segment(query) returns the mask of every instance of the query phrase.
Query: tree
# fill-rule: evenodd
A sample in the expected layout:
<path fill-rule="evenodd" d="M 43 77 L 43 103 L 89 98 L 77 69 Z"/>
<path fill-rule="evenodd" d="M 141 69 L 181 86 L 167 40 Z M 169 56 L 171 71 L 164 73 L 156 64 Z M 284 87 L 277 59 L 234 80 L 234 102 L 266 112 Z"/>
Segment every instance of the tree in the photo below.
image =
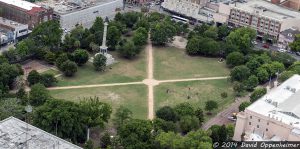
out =
<path fill-rule="evenodd" d="M 256 31 L 250 28 L 246 28 L 242 27 L 243 28 L 239 28 L 231 32 L 230 33 L 226 38 L 226 42 L 229 44 L 232 44 L 237 46 L 239 50 L 241 50 L 242 53 L 247 54 L 250 49 L 252 43 L 251 42 L 256 36 Z"/>
<path fill-rule="evenodd" d="M 199 119 L 195 116 L 183 116 L 182 118 L 181 116 L 180 122 L 179 122 L 182 133 L 186 134 L 187 133 L 193 130 L 197 130 L 199 127 Z"/>
<path fill-rule="evenodd" d="M 24 105 L 28 103 L 28 97 L 27 92 L 26 92 L 24 87 L 21 87 L 16 94 L 17 99 L 20 99 L 21 104 Z"/>
<path fill-rule="evenodd" d="M 156 136 L 155 141 L 155 143 L 159 146 L 156 148 L 173 149 L 184 149 L 182 148 L 189 149 L 193 148 L 202 149 L 211 149 L 212 147 L 212 141 L 207 132 L 203 130 L 199 129 L 199 130 L 190 132 L 184 136 L 177 134 L 173 132 L 162 132 Z"/>
<path fill-rule="evenodd" d="M 13 116 L 19 119 L 24 119 L 25 117 L 24 106 L 21 105 L 21 100 L 16 98 L 9 98 L 7 99 L 1 99 L 0 102 L 0 120 L 6 119 L 7 118 L 11 116 Z"/>
<path fill-rule="evenodd" d="M 90 140 L 86 141 L 86 143 L 84 145 L 84 149 L 95 149 L 93 147 L 94 145 L 92 141 Z"/>
<path fill-rule="evenodd" d="M 209 27 L 208 30 L 207 30 L 203 32 L 203 36 L 206 37 L 216 40 L 218 37 L 218 28 L 216 27 Z"/>
<path fill-rule="evenodd" d="M 176 33 L 176 29 L 170 22 L 166 21 L 162 21 L 164 22 L 157 23 L 151 30 L 151 39 L 153 43 L 153 44 L 158 45 L 164 45 L 166 43 L 173 41 L 173 35 L 174 37 Z"/>
<path fill-rule="evenodd" d="M 197 108 L 195 112 L 195 115 L 198 119 L 200 124 L 202 124 L 204 121 L 204 113 L 202 109 L 201 108 Z"/>
<path fill-rule="evenodd" d="M 50 87 L 54 85 L 56 82 L 57 84 L 57 80 L 54 75 L 55 74 L 51 74 L 47 73 L 45 74 L 43 74 L 39 77 L 41 78 L 40 83 L 41 83 L 46 87 Z"/>
<path fill-rule="evenodd" d="M 150 121 L 146 120 L 133 119 L 130 121 L 128 121 L 121 126 L 118 130 L 118 134 L 120 138 L 120 142 L 124 148 L 142 148 L 147 149 L 151 148 L 151 143 L 153 139 L 152 135 L 151 134 L 152 129 L 152 125 Z"/>
<path fill-rule="evenodd" d="M 0 94 L 4 94 L 8 92 L 8 90 L 13 88 L 13 86 L 15 79 L 19 76 L 23 74 L 23 72 L 18 65 L 14 65 L 6 63 L 2 63 L 1 65 L 0 63 L 0 90 L 2 90 L 2 92 Z"/>
<path fill-rule="evenodd" d="M 69 77 L 74 75 L 77 71 L 77 67 L 76 63 L 73 62 L 69 60 L 64 62 L 63 62 L 61 66 L 61 70 L 63 71 L 64 75 Z"/>
<path fill-rule="evenodd" d="M 102 148 L 106 148 L 112 145 L 112 142 L 110 136 L 108 132 L 105 132 L 101 139 L 101 146 Z"/>
<path fill-rule="evenodd" d="M 47 46 L 48 47 L 52 50 L 54 50 L 58 49 L 59 45 L 60 45 L 63 33 L 62 28 L 61 30 L 59 22 L 54 20 L 50 20 L 50 21 L 43 22 L 39 24 L 39 25 L 35 27 L 30 35 L 30 36 L 37 45 L 39 47 L 43 47 Z"/>
<path fill-rule="evenodd" d="M 156 111 L 156 117 L 162 119 L 166 121 L 171 121 L 175 122 L 177 121 L 177 117 L 176 113 L 173 108 L 172 108 L 168 106 L 165 106 L 161 108 Z"/>
<path fill-rule="evenodd" d="M 230 66 L 231 67 L 239 66 L 240 65 L 244 64 L 244 59 L 245 59 L 243 54 L 239 52 L 234 52 L 230 53 L 228 56 L 227 54 L 226 60 L 226 64 Z"/>
<path fill-rule="evenodd" d="M 259 84 L 259 80 L 258 79 L 255 75 L 251 75 L 244 83 L 246 89 L 250 91 L 254 91 L 252 90 Z"/>
<path fill-rule="evenodd" d="M 219 43 L 214 40 L 210 38 L 204 37 L 196 36 L 192 38 L 188 41 L 186 48 L 186 52 L 191 55 L 198 55 L 196 54 L 207 56 L 216 56 L 220 55 L 220 47 Z"/>
<path fill-rule="evenodd" d="M 90 32 L 94 34 L 94 33 L 99 32 L 103 32 L 104 26 L 103 19 L 100 17 L 96 17 L 96 18 L 91 28 L 90 27 Z"/>
<path fill-rule="evenodd" d="M 93 65 L 96 71 L 104 71 L 106 67 L 106 63 L 107 59 L 104 55 L 100 54 L 98 54 L 94 57 L 93 64 Z"/>
<path fill-rule="evenodd" d="M 175 123 L 171 121 L 167 121 L 159 118 L 155 118 L 153 121 L 153 125 L 154 129 L 155 132 L 159 132 L 162 131 L 167 132 L 171 131 L 176 132 L 177 127 L 176 123 Z"/>
<path fill-rule="evenodd" d="M 249 60 L 246 64 L 246 66 L 250 69 L 251 73 L 255 73 L 257 69 L 258 68 L 262 65 L 255 59 L 253 59 Z"/>
<path fill-rule="evenodd" d="M 141 16 L 141 13 L 135 12 L 127 12 L 123 14 L 123 16 L 120 21 L 125 24 L 127 24 L 125 25 L 129 28 L 132 28 L 134 25 L 138 20 Z"/>
<path fill-rule="evenodd" d="M 81 66 L 87 62 L 89 57 L 88 52 L 86 50 L 80 49 L 76 49 L 78 50 L 75 50 L 72 54 L 73 59 L 75 63 L 79 66 Z"/>
<path fill-rule="evenodd" d="M 30 73 L 28 75 L 27 80 L 30 86 L 40 82 L 41 78 L 40 74 L 35 70 L 34 70 L 30 71 Z"/>
<path fill-rule="evenodd" d="M 218 108 L 218 103 L 217 102 L 212 100 L 209 100 L 205 102 L 205 110 L 211 112 L 213 110 Z"/>
<path fill-rule="evenodd" d="M 133 39 L 132 39 L 135 45 L 140 46 L 145 45 L 147 42 L 148 37 L 148 33 L 147 33 L 146 29 L 142 28 L 138 28 L 140 29 L 136 30 L 133 36 Z"/>
<path fill-rule="evenodd" d="M 229 36 L 230 30 L 227 25 L 221 25 L 223 26 L 219 26 L 218 29 L 218 39 L 221 40 L 225 39 L 226 36 L 227 38 L 228 34 Z"/>
<path fill-rule="evenodd" d="M 107 44 L 110 49 L 114 50 L 116 45 L 117 45 L 121 38 L 121 33 L 119 29 L 115 26 L 110 26 L 108 27 L 107 40 Z"/>
<path fill-rule="evenodd" d="M 38 84 L 34 84 L 31 88 L 29 95 L 29 100 L 31 105 L 35 106 L 39 106 L 44 104 L 46 101 L 51 99 L 50 93 L 49 92 L 45 87 L 45 86 L 39 83 Z"/>
<path fill-rule="evenodd" d="M 262 83 L 268 80 L 270 75 L 269 74 L 265 68 L 261 67 L 260 66 L 257 70 L 256 75 L 258 78 L 260 83 L 261 82 Z"/>
<path fill-rule="evenodd" d="M 240 82 L 247 79 L 250 75 L 250 69 L 248 68 L 244 65 L 239 65 L 241 66 L 237 66 L 232 69 L 230 73 L 231 79 L 233 81 L 240 81 Z"/>
<path fill-rule="evenodd" d="M 291 77 L 295 74 L 297 73 L 293 71 L 285 71 L 281 73 L 278 79 L 280 81 L 278 82 L 283 82 L 290 78 Z"/>
<path fill-rule="evenodd" d="M 146 29 L 146 31 L 149 31 L 150 27 L 150 25 L 148 21 L 145 17 L 141 17 L 136 23 L 135 22 L 134 29 L 137 29 L 141 27 Z"/>
<path fill-rule="evenodd" d="M 57 67 L 61 70 L 62 70 L 62 64 L 67 61 L 69 60 L 67 55 L 68 54 L 64 53 L 60 55 L 59 55 L 57 59 L 56 58 L 56 62 L 55 62 Z"/>
<path fill-rule="evenodd" d="M 223 142 L 228 140 L 228 136 L 226 126 L 223 124 L 218 131 L 220 141 L 222 141 Z"/>
<path fill-rule="evenodd" d="M 299 52 L 300 50 L 300 34 L 297 34 L 294 41 L 293 42 L 289 44 L 289 48 L 290 47 L 292 51 L 297 52 Z"/>
<path fill-rule="evenodd" d="M 284 64 L 285 67 L 288 67 L 292 65 L 296 60 L 296 59 L 287 53 L 277 52 L 272 52 L 271 55 L 271 59 L 272 61 L 276 61 Z"/>
<path fill-rule="evenodd" d="M 236 94 L 236 96 L 240 97 L 244 91 L 245 89 L 244 85 L 242 83 L 235 81 L 233 83 L 233 89 Z"/>
<path fill-rule="evenodd" d="M 45 61 L 49 63 L 50 64 L 54 64 L 56 59 L 56 55 L 52 52 L 48 51 L 44 57 L 45 57 Z"/>
<path fill-rule="evenodd" d="M 118 50 L 123 57 L 130 59 L 134 57 L 138 54 L 140 53 L 140 49 L 131 41 L 126 42 L 123 46 L 119 46 L 118 49 Z"/>
<path fill-rule="evenodd" d="M 128 121 L 132 119 L 132 111 L 131 111 L 127 108 L 123 106 L 120 106 L 116 111 L 114 120 L 113 120 L 116 126 L 119 127 L 123 125 L 124 123 L 124 122 Z"/>
<path fill-rule="evenodd" d="M 189 39 L 186 47 L 186 50 L 187 54 L 192 55 L 197 55 L 200 47 L 200 43 L 199 38 L 191 38 L 190 41 Z"/>
<path fill-rule="evenodd" d="M 194 107 L 193 109 L 192 105 L 187 102 L 183 102 L 185 103 L 181 103 L 175 106 L 174 109 L 178 115 L 178 116 L 182 117 L 183 116 L 190 116 L 194 115 L 195 111 L 194 113 Z"/>
<path fill-rule="evenodd" d="M 83 110 L 85 117 L 83 118 L 86 125 L 88 129 L 87 130 L 87 134 L 89 135 L 89 130 L 91 127 L 95 127 L 98 126 L 102 128 L 104 127 L 104 123 L 107 123 L 109 119 L 112 112 L 112 108 L 106 103 L 100 102 L 99 98 L 97 97 L 93 98 L 89 98 L 81 101 L 80 104 L 80 108 L 83 109 Z M 88 136 L 87 136 L 88 139 L 90 137 Z"/>
<path fill-rule="evenodd" d="M 247 101 L 243 102 L 239 105 L 239 110 L 240 112 L 245 110 L 247 107 L 251 105 L 251 103 Z"/>
<path fill-rule="evenodd" d="M 53 100 L 48 100 L 46 103 L 41 106 L 37 107 L 33 115 L 33 124 L 38 127 L 59 137 L 65 139 L 69 139 L 73 142 L 75 143 L 79 142 L 80 143 L 84 143 L 85 141 L 86 128 L 85 126 L 84 117 L 88 115 L 84 115 L 83 109 L 80 108 L 78 103 L 76 103 L 69 101 L 64 100 L 52 99 Z"/>
<path fill-rule="evenodd" d="M 265 88 L 256 88 L 252 94 L 250 96 L 250 102 L 252 103 L 256 101 L 256 100 L 260 98 L 267 93 L 267 89 Z"/>

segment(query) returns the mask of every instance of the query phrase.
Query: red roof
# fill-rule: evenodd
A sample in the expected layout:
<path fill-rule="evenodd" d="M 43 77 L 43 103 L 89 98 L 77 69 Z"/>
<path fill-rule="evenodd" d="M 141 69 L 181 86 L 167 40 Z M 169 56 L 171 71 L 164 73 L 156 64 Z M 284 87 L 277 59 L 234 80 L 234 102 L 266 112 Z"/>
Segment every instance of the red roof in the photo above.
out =
<path fill-rule="evenodd" d="M 32 7 L 32 9 L 26 12 L 33 15 L 40 12 L 44 11 L 45 10 L 41 7 Z"/>

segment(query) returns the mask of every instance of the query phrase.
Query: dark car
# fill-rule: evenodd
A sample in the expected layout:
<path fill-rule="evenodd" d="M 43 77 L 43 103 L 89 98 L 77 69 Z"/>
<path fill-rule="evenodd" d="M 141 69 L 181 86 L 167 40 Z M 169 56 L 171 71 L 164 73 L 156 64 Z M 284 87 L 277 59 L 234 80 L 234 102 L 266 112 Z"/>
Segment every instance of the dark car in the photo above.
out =
<path fill-rule="evenodd" d="M 300 52 L 296 52 L 296 55 L 300 56 Z"/>
<path fill-rule="evenodd" d="M 268 44 L 264 44 L 263 47 L 268 49 L 269 47 L 269 45 Z"/>

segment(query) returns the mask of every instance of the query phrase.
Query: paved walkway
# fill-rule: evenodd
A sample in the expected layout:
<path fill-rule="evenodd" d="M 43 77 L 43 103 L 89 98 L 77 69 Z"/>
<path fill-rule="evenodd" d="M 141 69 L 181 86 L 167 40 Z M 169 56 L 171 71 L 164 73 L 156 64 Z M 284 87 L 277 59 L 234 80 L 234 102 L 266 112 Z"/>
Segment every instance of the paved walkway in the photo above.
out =
<path fill-rule="evenodd" d="M 86 88 L 101 87 L 114 86 L 133 85 L 144 84 L 148 86 L 148 119 L 153 119 L 154 117 L 154 86 L 161 84 L 159 83 L 179 82 L 193 81 L 208 80 L 228 79 L 228 76 L 215 77 L 197 78 L 178 79 L 166 80 L 155 80 L 153 76 L 153 52 L 152 43 L 150 39 L 150 35 L 149 33 L 147 48 L 146 46 L 147 60 L 147 78 L 144 80 L 140 82 L 117 83 L 102 84 L 84 85 L 73 86 L 55 87 L 51 87 L 47 89 L 52 90 L 58 90 L 71 89 Z"/>

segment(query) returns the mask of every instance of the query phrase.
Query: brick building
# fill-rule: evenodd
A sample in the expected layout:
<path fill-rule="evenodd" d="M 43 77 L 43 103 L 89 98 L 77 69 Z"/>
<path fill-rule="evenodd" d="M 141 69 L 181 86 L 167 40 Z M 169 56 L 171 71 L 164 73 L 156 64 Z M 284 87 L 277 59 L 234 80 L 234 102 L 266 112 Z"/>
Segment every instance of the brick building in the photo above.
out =
<path fill-rule="evenodd" d="M 231 7 L 229 16 L 228 25 L 235 27 L 249 27 L 257 31 L 257 35 L 260 37 L 268 36 L 270 40 L 274 39 L 278 39 L 280 32 L 289 28 L 294 27 L 300 27 L 300 12 L 290 10 L 268 2 L 260 0 L 250 0 L 246 3 L 240 3 L 232 4 L 228 7 Z"/>
<path fill-rule="evenodd" d="M 31 29 L 33 28 L 40 23 L 52 19 L 53 10 L 49 8 L 45 8 L 29 2 L 21 0 L 0 0 L 0 7 L 1 11 L 0 16 L 23 24 L 28 24 L 29 28 Z"/>

